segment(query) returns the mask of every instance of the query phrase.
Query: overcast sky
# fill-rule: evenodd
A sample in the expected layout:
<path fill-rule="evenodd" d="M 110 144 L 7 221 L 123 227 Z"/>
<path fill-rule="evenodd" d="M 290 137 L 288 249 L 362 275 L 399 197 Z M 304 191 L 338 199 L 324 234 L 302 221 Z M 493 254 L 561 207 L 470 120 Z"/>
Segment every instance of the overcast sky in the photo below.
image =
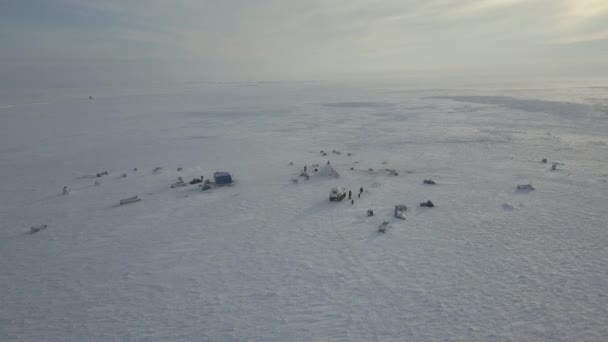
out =
<path fill-rule="evenodd" d="M 303 79 L 328 79 L 360 75 L 426 73 L 462 71 L 475 73 L 494 72 L 534 72 L 551 74 L 606 73 L 608 69 L 608 0 L 191 0 L 0 0 L 0 84 L 54 83 L 58 85 L 89 82 L 109 82 L 132 79 L 143 81 L 160 79 L 191 81 Z"/>

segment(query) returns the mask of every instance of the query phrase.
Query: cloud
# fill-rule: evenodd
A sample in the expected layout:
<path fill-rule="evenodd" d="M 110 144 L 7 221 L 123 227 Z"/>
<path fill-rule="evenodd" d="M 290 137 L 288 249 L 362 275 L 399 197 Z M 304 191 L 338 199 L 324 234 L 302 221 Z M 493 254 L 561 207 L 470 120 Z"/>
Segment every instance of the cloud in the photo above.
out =
<path fill-rule="evenodd" d="M 225 0 L 219 1 L 181 0 L 30 0 L 26 1 L 6 1 L 0 13 L 1 68 L 10 68 L 12 64 L 32 63 L 41 68 L 50 63 L 76 63 L 104 71 L 106 78 L 115 68 L 117 78 L 125 74 L 125 65 L 129 65 L 129 75 L 142 74 L 148 75 L 164 70 L 163 78 L 169 74 L 204 79 L 326 78 L 350 73 L 399 72 L 457 69 L 489 70 L 499 68 L 541 67 L 547 59 L 559 55 L 559 63 L 565 71 L 572 64 L 582 64 L 587 59 L 597 60 L 598 56 L 566 53 L 566 46 L 577 42 L 600 43 L 605 37 L 608 14 L 608 2 L 604 0 L 367 0 Z"/>
<path fill-rule="evenodd" d="M 580 43 L 587 42 L 604 41 L 608 41 L 608 31 L 604 31 L 602 32 L 594 32 L 583 34 L 563 37 L 555 41 L 554 40 L 554 44 L 564 44 L 564 45 Z"/>

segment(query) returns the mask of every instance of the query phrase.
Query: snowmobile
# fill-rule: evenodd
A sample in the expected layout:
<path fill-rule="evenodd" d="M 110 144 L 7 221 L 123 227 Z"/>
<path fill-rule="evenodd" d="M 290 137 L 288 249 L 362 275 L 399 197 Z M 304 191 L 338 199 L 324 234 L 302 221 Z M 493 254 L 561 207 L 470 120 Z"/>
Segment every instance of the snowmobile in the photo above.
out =
<path fill-rule="evenodd" d="M 403 205 L 395 205 L 394 214 L 394 216 L 400 219 L 405 220 L 405 211 L 407 211 L 407 206 Z"/>

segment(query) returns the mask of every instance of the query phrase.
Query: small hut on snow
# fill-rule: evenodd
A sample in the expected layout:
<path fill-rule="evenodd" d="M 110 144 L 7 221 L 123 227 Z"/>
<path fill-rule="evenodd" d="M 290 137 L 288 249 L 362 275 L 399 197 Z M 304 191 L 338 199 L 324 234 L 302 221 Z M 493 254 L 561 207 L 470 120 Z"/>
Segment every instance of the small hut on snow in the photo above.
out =
<path fill-rule="evenodd" d="M 339 173 L 335 170 L 331 164 L 326 164 L 319 170 L 318 174 L 321 176 L 325 176 L 338 178 L 339 177 Z"/>

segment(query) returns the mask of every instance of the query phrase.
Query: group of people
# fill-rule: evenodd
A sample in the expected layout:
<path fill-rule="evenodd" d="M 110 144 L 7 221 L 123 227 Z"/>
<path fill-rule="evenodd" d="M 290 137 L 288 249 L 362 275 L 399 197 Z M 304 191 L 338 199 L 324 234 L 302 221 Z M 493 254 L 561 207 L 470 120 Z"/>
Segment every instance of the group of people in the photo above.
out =
<path fill-rule="evenodd" d="M 352 195 L 352 191 L 350 189 L 348 192 L 348 199 L 351 200 L 351 205 L 354 204 L 354 199 Z M 362 187 L 359 189 L 358 198 L 360 198 L 362 193 L 363 193 L 363 187 Z"/>

